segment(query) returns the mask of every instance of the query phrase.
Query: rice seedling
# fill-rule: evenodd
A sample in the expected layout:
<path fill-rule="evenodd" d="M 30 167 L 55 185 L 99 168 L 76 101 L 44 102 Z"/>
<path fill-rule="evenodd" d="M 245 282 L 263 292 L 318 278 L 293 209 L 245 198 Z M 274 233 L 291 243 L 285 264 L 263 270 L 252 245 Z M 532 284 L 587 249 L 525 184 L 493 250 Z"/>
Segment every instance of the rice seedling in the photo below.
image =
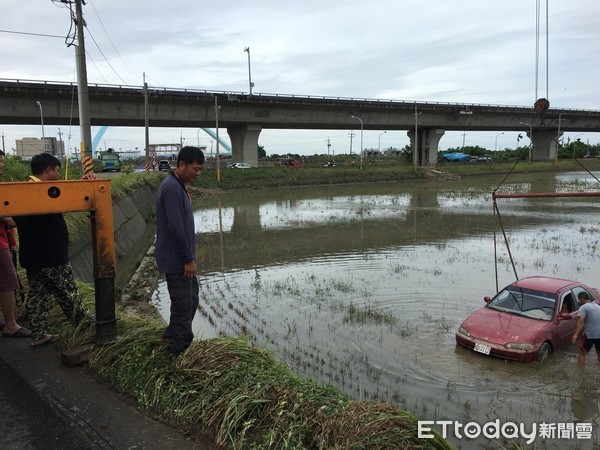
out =
<path fill-rule="evenodd" d="M 417 330 L 415 325 L 414 325 L 407 321 L 403 326 L 399 327 L 395 327 L 394 331 L 401 337 L 406 338 L 406 337 L 410 337 L 415 335 Z"/>
<path fill-rule="evenodd" d="M 397 321 L 396 317 L 390 312 L 381 312 L 374 309 L 370 306 L 364 307 L 360 307 L 350 303 L 346 310 L 346 314 L 343 319 L 344 323 L 354 323 L 363 324 L 367 323 L 380 324 L 395 325 Z"/>
<path fill-rule="evenodd" d="M 399 264 L 396 264 L 392 265 L 391 269 L 392 273 L 397 274 L 405 275 L 406 277 L 406 271 L 409 270 L 409 266 L 404 265 L 397 263 Z"/>
<path fill-rule="evenodd" d="M 336 280 L 334 280 L 331 284 L 334 289 L 341 293 L 348 294 L 355 292 L 355 288 L 351 282 L 347 282 Z"/>
<path fill-rule="evenodd" d="M 441 317 L 437 319 L 434 321 L 435 325 L 438 330 L 438 335 L 440 331 L 441 332 L 447 333 L 452 327 L 452 323 L 450 323 L 445 317 Z"/>

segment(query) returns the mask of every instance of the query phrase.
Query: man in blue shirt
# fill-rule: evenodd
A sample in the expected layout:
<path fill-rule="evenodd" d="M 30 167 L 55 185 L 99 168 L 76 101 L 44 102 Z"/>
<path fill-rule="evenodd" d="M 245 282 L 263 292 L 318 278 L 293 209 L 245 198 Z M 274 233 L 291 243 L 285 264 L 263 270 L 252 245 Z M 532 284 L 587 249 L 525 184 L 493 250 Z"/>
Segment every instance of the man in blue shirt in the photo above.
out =
<path fill-rule="evenodd" d="M 572 343 L 575 343 L 580 332 L 583 328 L 585 330 L 580 339 L 580 354 L 578 358 L 578 364 L 584 365 L 586 357 L 593 346 L 595 347 L 599 362 L 600 362 L 600 305 L 594 302 L 590 302 L 589 295 L 585 292 L 580 292 L 578 296 L 579 301 L 582 305 L 578 311 L 578 319 L 575 332 L 572 338 Z"/>
<path fill-rule="evenodd" d="M 194 181 L 200 175 L 205 159 L 203 152 L 197 147 L 186 146 L 181 149 L 177 158 L 177 166 L 161 184 L 158 191 L 157 208 L 157 233 L 155 252 L 158 269 L 165 274 L 171 303 L 169 323 L 162 336 L 172 341 L 170 356 L 176 357 L 187 349 L 193 340 L 192 322 L 198 306 L 199 296 L 199 287 L 196 275 L 196 257 L 195 230 L 191 195 L 185 185 Z"/>

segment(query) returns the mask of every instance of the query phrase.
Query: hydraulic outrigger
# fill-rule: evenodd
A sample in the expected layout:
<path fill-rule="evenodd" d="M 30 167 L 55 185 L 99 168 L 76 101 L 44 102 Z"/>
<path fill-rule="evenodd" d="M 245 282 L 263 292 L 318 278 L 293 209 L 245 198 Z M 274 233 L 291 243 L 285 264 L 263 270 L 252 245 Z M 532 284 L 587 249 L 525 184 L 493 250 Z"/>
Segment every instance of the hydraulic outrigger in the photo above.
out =
<path fill-rule="evenodd" d="M 90 180 L 46 181 L 33 183 L 25 182 L 0 183 L 0 216 L 13 216 L 84 211 L 90 211 L 93 255 L 93 268 L 95 283 L 96 333 L 96 343 L 100 345 L 114 341 L 116 336 L 115 286 L 114 281 L 116 273 L 114 242 L 114 235 L 110 181 L 106 179 Z M 52 251 L 52 243 L 48 242 L 48 251 Z"/>

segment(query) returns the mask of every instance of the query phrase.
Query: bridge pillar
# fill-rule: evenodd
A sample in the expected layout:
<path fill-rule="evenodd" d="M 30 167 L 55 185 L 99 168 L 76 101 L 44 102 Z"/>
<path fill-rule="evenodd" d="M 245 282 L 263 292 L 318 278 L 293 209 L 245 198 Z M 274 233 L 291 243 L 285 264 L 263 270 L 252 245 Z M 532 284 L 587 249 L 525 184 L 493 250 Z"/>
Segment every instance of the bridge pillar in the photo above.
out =
<path fill-rule="evenodd" d="M 227 129 L 232 145 L 232 158 L 233 162 L 244 162 L 249 164 L 254 167 L 258 167 L 258 138 L 262 129 L 262 125 L 252 124 L 244 124 L 228 127 Z"/>
<path fill-rule="evenodd" d="M 532 142 L 532 160 L 536 161 L 551 160 L 556 159 L 558 148 L 558 140 L 563 133 L 562 131 L 558 135 L 558 130 L 546 129 L 539 130 L 534 130 L 532 137 L 528 131 L 527 134 L 530 138 Z"/>
<path fill-rule="evenodd" d="M 235 233 L 240 233 L 246 236 L 255 236 L 263 232 L 260 217 L 260 211 L 257 205 L 251 204 L 253 205 L 245 205 L 235 206 L 232 226 L 231 231 Z"/>
<path fill-rule="evenodd" d="M 438 154 L 439 142 L 445 133 L 445 129 L 433 128 L 418 128 L 418 140 L 417 165 L 424 166 L 436 163 Z M 410 144 L 411 148 L 414 148 L 414 144 L 415 130 L 413 129 L 406 132 L 410 140 Z"/>

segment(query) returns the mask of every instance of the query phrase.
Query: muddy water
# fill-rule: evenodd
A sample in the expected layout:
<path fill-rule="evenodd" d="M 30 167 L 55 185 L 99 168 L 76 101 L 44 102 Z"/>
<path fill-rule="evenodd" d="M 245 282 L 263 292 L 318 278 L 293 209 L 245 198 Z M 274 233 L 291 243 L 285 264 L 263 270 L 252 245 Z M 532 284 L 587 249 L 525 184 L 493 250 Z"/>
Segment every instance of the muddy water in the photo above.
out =
<path fill-rule="evenodd" d="M 496 262 L 500 288 L 516 278 L 492 208 L 491 193 L 504 176 L 446 182 L 414 181 L 406 183 L 285 189 L 199 199 L 196 220 L 203 271 L 201 278 L 201 307 L 194 324 L 198 338 L 226 335 L 247 335 L 252 342 L 270 348 L 298 374 L 331 384 L 357 399 L 382 399 L 414 412 L 426 420 L 475 421 L 482 425 L 493 420 L 528 424 L 544 422 L 570 428 L 576 421 L 593 423 L 592 439 L 535 439 L 536 448 L 585 448 L 599 442 L 600 371 L 593 354 L 582 371 L 576 365 L 577 349 L 571 347 L 557 351 L 548 363 L 523 365 L 499 360 L 456 347 L 454 333 L 464 318 L 483 305 L 483 296 L 496 294 Z M 600 287 L 600 198 L 572 199 L 500 199 L 498 204 L 519 278 L 539 274 L 575 279 Z M 511 175 L 498 192 L 599 191 L 598 183 L 585 173 Z M 453 431 L 448 437 L 460 448 L 498 448 L 485 439 L 457 439 Z M 169 314 L 166 286 L 162 283 L 154 298 L 165 314 Z M 497 237 L 497 258 L 494 253 L 494 229 Z"/>

